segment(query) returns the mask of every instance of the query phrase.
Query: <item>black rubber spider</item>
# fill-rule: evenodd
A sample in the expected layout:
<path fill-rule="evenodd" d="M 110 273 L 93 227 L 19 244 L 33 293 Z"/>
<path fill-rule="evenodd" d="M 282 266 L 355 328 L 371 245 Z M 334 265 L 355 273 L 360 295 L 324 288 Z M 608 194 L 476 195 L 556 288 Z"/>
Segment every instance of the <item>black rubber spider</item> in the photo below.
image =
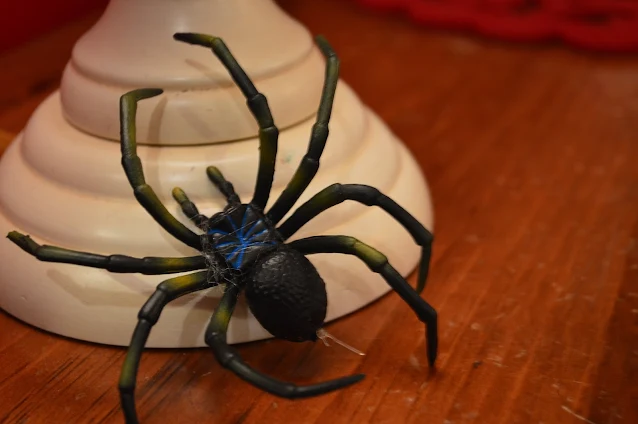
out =
<path fill-rule="evenodd" d="M 41 261 L 59 262 L 98 268 L 121 273 L 163 274 L 198 271 L 163 281 L 141 309 L 122 370 L 119 385 L 122 407 L 127 423 L 137 423 L 134 395 L 135 382 L 141 354 L 152 327 L 158 320 L 163 309 L 169 302 L 183 295 L 225 283 L 225 290 L 205 332 L 205 343 L 211 347 L 219 363 L 250 383 L 272 394 L 287 398 L 309 397 L 329 392 L 360 381 L 365 375 L 360 374 L 312 385 L 298 386 L 273 379 L 251 368 L 226 341 L 227 328 L 240 292 L 244 290 L 251 312 L 272 336 L 296 342 L 315 341 L 326 317 L 327 301 L 325 283 L 305 255 L 319 253 L 340 253 L 358 256 L 374 272 L 380 274 L 427 326 L 427 353 L 430 366 L 434 364 L 437 352 L 437 313 L 420 295 L 427 279 L 433 238 L 430 232 L 397 203 L 370 186 L 350 184 L 334 184 L 321 191 L 300 207 L 280 227 L 275 226 L 294 205 L 319 169 L 319 161 L 328 137 L 328 125 L 338 79 L 339 60 L 327 42 L 319 36 L 317 42 L 326 59 L 326 75 L 316 122 L 313 126 L 308 149 L 292 179 L 269 211 L 264 211 L 272 185 L 277 147 L 278 133 L 265 97 L 257 89 L 220 38 L 196 33 L 178 33 L 173 36 L 179 41 L 210 48 L 226 68 L 247 99 L 247 104 L 259 125 L 260 153 L 258 174 L 253 199 L 247 204 L 241 202 L 233 187 L 214 166 L 207 169 L 208 177 L 226 198 L 228 203 L 224 210 L 208 218 L 200 214 L 183 190 L 175 187 L 173 195 L 183 211 L 204 234 L 197 235 L 171 215 L 145 180 L 141 162 L 136 153 L 135 117 L 138 101 L 162 94 L 162 89 L 138 89 L 122 95 L 120 105 L 122 165 L 138 201 L 162 227 L 180 241 L 202 253 L 196 256 L 177 258 L 135 258 L 122 255 L 105 256 L 38 244 L 29 237 L 14 231 L 8 234 L 9 239 Z M 325 210 L 347 200 L 353 200 L 367 205 L 380 207 L 403 225 L 422 248 L 416 292 L 389 263 L 384 255 L 355 238 L 344 236 L 319 236 L 285 243 L 300 227 Z"/>

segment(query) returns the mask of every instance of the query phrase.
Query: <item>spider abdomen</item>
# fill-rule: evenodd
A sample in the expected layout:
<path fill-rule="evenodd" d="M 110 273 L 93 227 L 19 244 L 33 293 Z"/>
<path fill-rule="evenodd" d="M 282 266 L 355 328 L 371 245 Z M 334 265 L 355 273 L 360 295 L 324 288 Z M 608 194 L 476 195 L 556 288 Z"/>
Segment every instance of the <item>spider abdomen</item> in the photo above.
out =
<path fill-rule="evenodd" d="M 261 257 L 255 264 L 247 277 L 246 286 L 246 299 L 253 314 L 263 327 L 275 337 L 298 342 L 317 339 L 316 332 L 323 324 L 326 316 L 327 306 L 327 296 L 325 284 L 315 268 L 306 257 L 297 251 L 281 244 L 277 249 Z"/>

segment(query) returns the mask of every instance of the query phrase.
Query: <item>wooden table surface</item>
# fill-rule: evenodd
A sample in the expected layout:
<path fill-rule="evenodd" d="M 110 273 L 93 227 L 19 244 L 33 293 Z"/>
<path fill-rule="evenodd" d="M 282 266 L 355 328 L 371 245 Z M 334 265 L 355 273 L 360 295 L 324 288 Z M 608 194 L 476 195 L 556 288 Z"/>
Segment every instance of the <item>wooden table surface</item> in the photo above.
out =
<path fill-rule="evenodd" d="M 287 401 L 261 392 L 221 368 L 207 349 L 155 351 L 144 354 L 138 382 L 138 409 L 144 423 L 493 423 L 638 423 L 638 163 L 638 58 L 579 53 L 560 46 L 520 46 L 422 30 L 398 18 L 376 15 L 344 1 L 281 0 L 281 4 L 313 32 L 326 34 L 342 58 L 342 75 L 364 101 L 381 116 L 414 153 L 428 178 L 435 203 L 436 239 L 431 276 L 424 296 L 438 309 L 440 320 L 440 354 L 436 373 L 429 373 L 425 358 L 423 326 L 395 293 L 329 326 L 331 332 L 367 352 L 365 357 L 317 345 L 269 341 L 240 345 L 239 350 L 249 363 L 279 378 L 305 383 L 363 371 L 369 377 L 351 388 L 314 399 Z M 0 319 L 0 421 L 6 423 L 123 423 L 116 386 L 125 349 L 83 343 L 38 331 L 2 313 Z M 0 58 L 0 135 L 3 149 L 41 101 L 56 87 L 74 41 L 96 20 L 94 15 Z"/>

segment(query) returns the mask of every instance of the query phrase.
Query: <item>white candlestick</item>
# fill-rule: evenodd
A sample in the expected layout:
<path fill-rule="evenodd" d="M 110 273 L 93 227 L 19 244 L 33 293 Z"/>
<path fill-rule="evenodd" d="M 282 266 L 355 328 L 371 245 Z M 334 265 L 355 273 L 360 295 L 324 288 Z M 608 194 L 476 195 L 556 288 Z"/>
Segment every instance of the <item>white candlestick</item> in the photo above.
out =
<path fill-rule="evenodd" d="M 193 229 L 169 194 L 174 186 L 181 186 L 207 216 L 223 208 L 224 200 L 206 178 L 205 167 L 217 165 L 244 199 L 251 197 L 256 175 L 258 156 L 257 126 L 227 72 L 209 50 L 173 41 L 174 32 L 202 32 L 221 36 L 258 87 L 267 96 L 280 131 L 279 152 L 271 203 L 278 197 L 295 170 L 306 149 L 323 82 L 324 62 L 309 33 L 270 0 L 112 0 L 100 21 L 78 41 L 63 77 L 61 88 L 44 101 L 0 161 L 0 232 L 21 231 L 40 243 L 103 254 L 121 253 L 131 256 L 188 256 L 196 253 L 167 234 L 135 200 L 120 164 L 118 98 L 128 90 L 145 87 L 164 88 L 164 95 L 140 103 L 137 122 L 139 149 L 147 180 L 171 212 Z M 165 277 L 109 273 L 103 270 L 38 261 L 5 238 L 0 244 L 2 271 L 0 278 L 0 306 L 9 313 L 39 328 L 74 338 L 108 344 L 128 345 L 140 306 Z M 330 135 L 318 174 L 296 206 L 333 182 L 368 184 L 377 187 L 431 228 L 432 213 L 427 186 L 414 159 L 379 119 L 361 103 L 347 84 L 340 80 L 330 127 Z M 414 269 L 421 251 L 404 229 L 381 210 L 346 201 L 309 222 L 293 238 L 324 234 L 349 234 L 380 249 L 404 276 Z M 390 291 L 387 283 L 354 257 L 336 254 L 309 256 L 327 283 L 329 300 L 328 321 L 350 313 Z M 218 289 L 182 298 L 168 305 L 149 337 L 148 347 L 204 347 L 203 331 L 219 297 Z M 228 339 L 231 344 L 269 337 L 241 302 L 230 325 Z"/>

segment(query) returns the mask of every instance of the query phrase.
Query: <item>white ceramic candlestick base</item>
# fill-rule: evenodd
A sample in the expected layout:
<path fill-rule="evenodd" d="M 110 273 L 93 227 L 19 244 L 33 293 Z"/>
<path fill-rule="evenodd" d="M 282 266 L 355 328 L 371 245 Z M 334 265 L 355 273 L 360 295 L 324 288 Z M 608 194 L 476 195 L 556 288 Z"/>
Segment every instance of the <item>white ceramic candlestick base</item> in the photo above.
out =
<path fill-rule="evenodd" d="M 15 230 L 30 235 L 39 243 L 102 254 L 118 253 L 133 256 L 184 256 L 196 253 L 167 234 L 136 202 L 120 164 L 118 108 L 118 96 L 131 89 L 152 86 L 165 88 L 165 95 L 140 103 L 138 118 L 139 150 L 148 182 L 175 216 L 194 230 L 169 194 L 174 185 L 183 188 L 207 216 L 223 208 L 223 199 L 207 179 L 204 169 L 211 164 L 219 167 L 244 200 L 250 199 L 256 176 L 259 146 L 254 122 L 240 94 L 210 51 L 172 41 L 174 31 L 208 32 L 222 36 L 268 100 L 281 131 L 275 181 L 269 204 L 279 196 L 306 150 L 323 80 L 323 61 L 305 30 L 268 0 L 207 1 L 113 0 L 99 23 L 81 39 L 66 70 L 60 92 L 54 93 L 41 105 L 0 161 L 0 233 Z M 82 340 L 128 346 L 140 307 L 165 276 L 114 274 L 101 270 L 65 264 L 39 262 L 5 238 L 0 243 L 0 306 L 15 317 L 45 330 Z M 432 213 L 427 187 L 418 166 L 405 148 L 373 113 L 366 109 L 347 85 L 340 81 L 330 127 L 331 133 L 316 177 L 296 206 L 333 182 L 371 184 L 390 196 L 431 229 Z M 346 202 L 315 218 L 293 237 L 341 233 L 357 237 L 383 251 L 403 276 L 416 266 L 420 251 L 406 231 L 380 209 Z M 339 254 L 310 255 L 327 284 L 329 301 L 328 321 L 354 311 L 390 291 L 386 283 L 356 258 Z M 220 294 L 215 289 L 187 296 L 168 305 L 149 337 L 148 347 L 204 347 L 203 332 Z M 230 325 L 228 339 L 233 344 L 270 337 L 251 315 L 242 300 Z"/>

